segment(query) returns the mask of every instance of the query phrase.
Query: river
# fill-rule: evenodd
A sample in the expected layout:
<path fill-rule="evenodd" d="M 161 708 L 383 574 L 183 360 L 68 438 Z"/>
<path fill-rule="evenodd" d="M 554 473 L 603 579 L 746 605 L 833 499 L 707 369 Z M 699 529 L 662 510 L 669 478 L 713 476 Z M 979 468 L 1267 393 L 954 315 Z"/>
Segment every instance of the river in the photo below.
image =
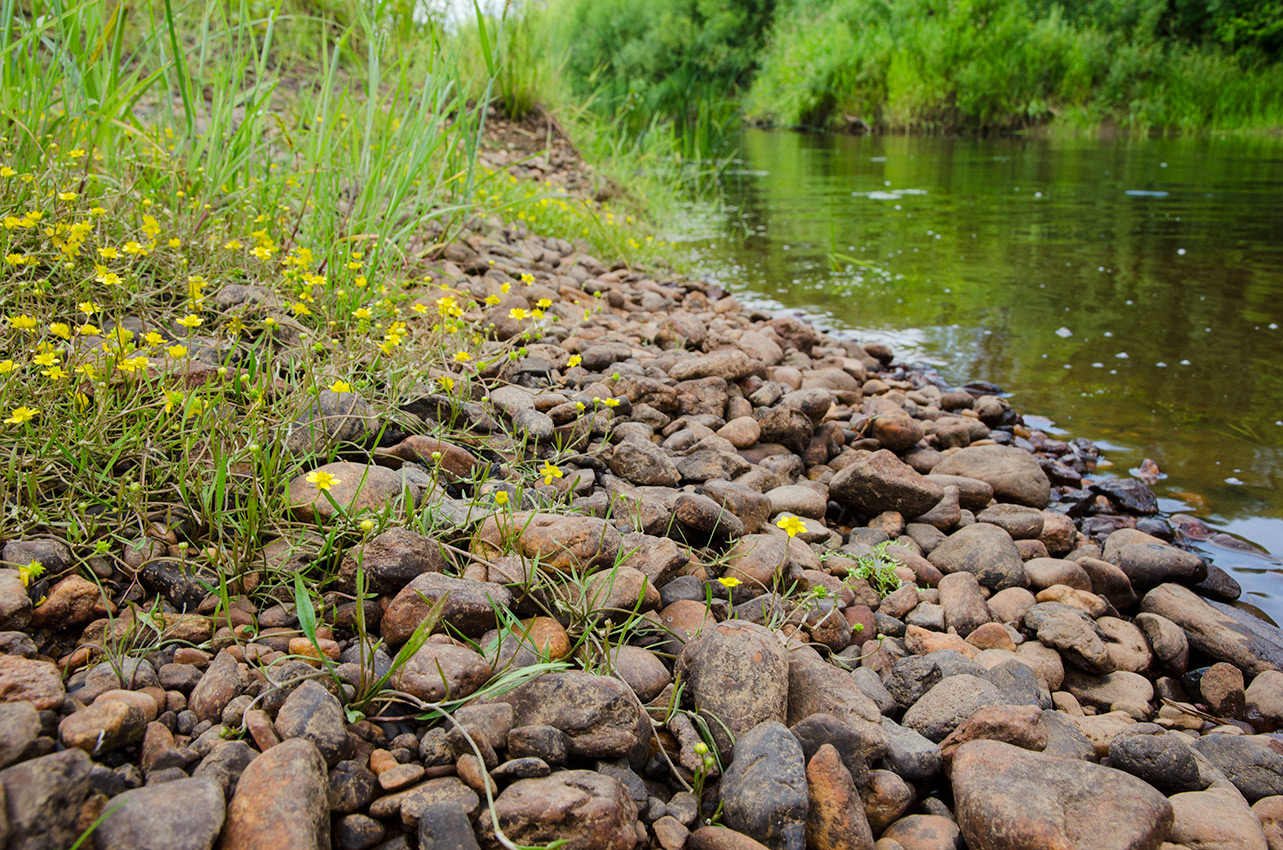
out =
<path fill-rule="evenodd" d="M 679 229 L 693 256 L 695 270 L 752 305 L 803 312 L 829 329 L 892 345 L 901 359 L 932 364 L 951 383 L 980 379 L 999 384 L 1029 423 L 1051 434 L 1088 437 L 1103 449 L 1102 476 L 1126 476 L 1147 457 L 1166 475 L 1154 486 L 1164 512 L 1193 514 L 1227 534 L 1198 547 L 1244 585 L 1243 599 L 1283 623 L 1283 561 L 1268 552 L 1283 553 L 1283 140 L 1262 137 L 961 139 L 938 137 L 816 135 L 748 129 L 725 179 L 721 203 L 692 205 Z"/>

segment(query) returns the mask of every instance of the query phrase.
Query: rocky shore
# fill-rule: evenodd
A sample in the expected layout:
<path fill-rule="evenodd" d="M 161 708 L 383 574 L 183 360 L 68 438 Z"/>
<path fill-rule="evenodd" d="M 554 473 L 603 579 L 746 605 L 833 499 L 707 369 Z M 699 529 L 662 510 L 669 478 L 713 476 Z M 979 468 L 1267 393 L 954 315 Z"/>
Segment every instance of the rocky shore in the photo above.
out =
<path fill-rule="evenodd" d="M 1094 478 L 1096 448 L 1030 430 L 993 387 L 942 387 L 934 375 L 896 363 L 892 350 L 831 338 L 795 318 L 750 312 L 704 283 L 609 267 L 565 241 L 534 237 L 523 228 L 481 223 L 432 269 L 454 299 L 506 355 L 470 376 L 429 375 L 394 422 L 381 421 L 356 393 L 324 390 L 280 441 L 293 456 L 320 459 L 287 488 L 296 533 L 272 539 L 226 588 L 184 559 L 204 542 L 179 517 L 118 548 L 75 547 L 53 536 L 4 542 L 0 589 L 0 848 L 63 850 L 92 828 L 84 846 L 144 850 L 491 848 L 559 844 L 569 850 L 795 850 L 1283 849 L 1283 670 L 1283 633 L 1226 603 L 1238 595 L 1233 579 L 1188 550 L 1144 483 Z M 293 574 L 334 574 L 307 603 L 291 592 Z M 235 286 L 212 294 L 214 310 L 242 305 L 256 294 Z M 32 593 L 32 562 L 44 570 L 41 594 Z"/>

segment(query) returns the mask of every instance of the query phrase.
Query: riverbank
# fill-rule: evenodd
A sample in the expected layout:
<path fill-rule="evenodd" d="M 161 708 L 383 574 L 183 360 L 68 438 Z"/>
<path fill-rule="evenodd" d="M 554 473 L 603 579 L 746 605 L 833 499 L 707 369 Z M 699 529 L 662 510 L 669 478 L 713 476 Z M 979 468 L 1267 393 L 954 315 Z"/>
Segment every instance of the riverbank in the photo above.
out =
<path fill-rule="evenodd" d="M 203 522 L 178 503 L 135 530 L 108 516 L 96 539 L 76 539 L 55 525 L 8 539 L 0 552 L 6 655 L 0 657 L 6 827 L 10 847 L 65 846 L 89 828 L 97 847 L 494 847 L 565 840 L 568 847 L 661 848 L 942 847 L 1201 846 L 1213 833 L 1241 848 L 1278 840 L 1283 769 L 1271 732 L 1283 726 L 1283 634 L 1215 601 L 1235 595 L 1227 576 L 1179 546 L 1144 484 L 1093 480 L 1094 446 L 1041 434 L 990 389 L 941 387 L 882 347 L 835 339 L 794 318 L 751 311 L 709 285 L 591 254 L 585 246 L 495 216 L 473 220 L 428 263 L 393 347 L 440 346 L 434 324 L 453 319 L 468 329 L 468 357 L 432 367 L 387 397 L 355 380 L 305 388 L 276 370 L 269 391 L 299 411 L 289 426 L 251 437 L 244 456 L 273 458 L 271 468 L 229 462 L 226 475 L 280 500 L 282 515 L 232 558 L 217 512 Z M 288 307 L 233 281 L 213 282 L 192 313 L 207 328 L 247 314 L 284 324 Z M 211 400 L 253 368 L 235 357 L 225 369 L 182 370 L 184 387 Z M 542 182 L 574 161 L 542 164 L 494 150 L 491 162 Z M 254 358 L 302 356 L 308 341 L 281 333 L 258 340 Z"/>

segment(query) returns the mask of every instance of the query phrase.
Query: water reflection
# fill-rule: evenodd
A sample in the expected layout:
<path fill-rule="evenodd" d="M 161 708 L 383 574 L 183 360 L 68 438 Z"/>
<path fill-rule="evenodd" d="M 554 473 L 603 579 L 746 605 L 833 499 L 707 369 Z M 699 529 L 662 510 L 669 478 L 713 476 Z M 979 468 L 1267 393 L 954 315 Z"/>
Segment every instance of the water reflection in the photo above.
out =
<path fill-rule="evenodd" d="M 952 381 L 982 378 L 1004 386 L 1019 409 L 1108 446 L 1114 474 L 1124 475 L 1148 456 L 1168 475 L 1154 488 L 1175 507 L 1283 553 L 1283 292 L 1283 141 L 1262 138 L 961 140 L 944 138 L 820 136 L 749 130 L 743 138 L 741 166 L 728 176 L 728 208 L 714 215 L 697 209 L 687 234 L 703 272 L 752 302 L 809 311 L 834 328 L 844 328 L 936 366 Z M 1283 586 L 1277 561 L 1217 546 L 1215 561 L 1234 570 L 1261 608 L 1283 617 Z"/>

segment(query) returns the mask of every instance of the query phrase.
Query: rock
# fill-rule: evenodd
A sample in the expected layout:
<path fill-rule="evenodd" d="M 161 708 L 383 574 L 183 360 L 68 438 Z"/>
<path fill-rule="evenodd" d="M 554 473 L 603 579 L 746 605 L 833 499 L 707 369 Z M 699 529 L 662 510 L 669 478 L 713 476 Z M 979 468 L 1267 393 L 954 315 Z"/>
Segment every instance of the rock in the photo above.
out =
<path fill-rule="evenodd" d="M 480 811 L 480 796 L 459 778 L 454 776 L 444 776 L 418 784 L 405 791 L 378 798 L 370 807 L 370 816 L 379 818 L 392 817 L 399 813 L 403 825 L 411 830 L 415 830 L 424 812 L 439 804 L 445 804 L 465 812 L 470 819 Z"/>
<path fill-rule="evenodd" d="M 313 679 L 302 683 L 291 692 L 279 709 L 274 726 L 277 733 L 283 741 L 295 738 L 304 738 L 312 742 L 328 765 L 334 765 L 347 755 L 351 748 L 340 702 L 324 687 Z"/>
<path fill-rule="evenodd" d="M 824 744 L 805 766 L 809 801 L 805 834 L 805 846 L 811 850 L 873 850 L 873 837 L 863 803 L 850 774 L 833 745 Z"/>
<path fill-rule="evenodd" d="M 757 534 L 743 537 L 732 546 L 726 558 L 727 567 L 724 577 L 739 579 L 746 586 L 735 590 L 744 592 L 734 597 L 737 601 L 741 598 L 746 599 L 773 588 L 777 580 L 786 570 L 789 564 L 787 539 L 780 536 Z"/>
<path fill-rule="evenodd" d="M 1124 671 L 1119 671 L 1097 676 L 1069 668 L 1066 672 L 1064 688 L 1083 704 L 1093 706 L 1102 711 L 1121 710 L 1141 718 L 1148 716 L 1152 710 L 1150 703 L 1153 698 L 1153 686 L 1144 676 Z"/>
<path fill-rule="evenodd" d="M 1163 795 L 1139 779 L 1119 771 L 1084 762 L 1059 759 L 1034 753 L 998 741 L 972 741 L 959 748 L 954 759 L 951 779 L 959 828 L 971 850 L 1015 850 L 1019 848 L 1062 848 L 1091 847 L 1100 850 L 1157 850 L 1173 820 L 1172 808 Z"/>
<path fill-rule="evenodd" d="M 1251 737 L 1225 734 L 1208 734 L 1194 741 L 1193 747 L 1226 776 L 1251 804 L 1264 797 L 1283 794 L 1283 753 Z"/>
<path fill-rule="evenodd" d="M 903 778 L 888 770 L 875 770 L 870 772 L 870 778 L 864 804 L 865 814 L 870 828 L 876 833 L 881 833 L 885 828 L 905 814 L 913 803 L 915 798 L 914 790 Z"/>
<path fill-rule="evenodd" d="M 573 571 L 585 573 L 614 565 L 620 552 L 622 538 L 614 526 L 599 518 L 584 516 L 567 516 L 543 513 L 515 512 L 509 515 L 491 516 L 482 524 L 472 542 L 473 553 L 492 560 L 510 552 L 507 541 L 515 539 L 516 552 L 528 560 L 539 562 L 542 569 L 564 573 Z"/>
<path fill-rule="evenodd" d="M 1167 837 L 1168 844 L 1200 850 L 1270 850 L 1262 824 L 1243 798 L 1231 789 L 1214 787 L 1206 791 L 1175 794 L 1170 800 L 1174 813 L 1174 820 Z"/>
<path fill-rule="evenodd" d="M 1118 567 L 1105 561 L 1090 557 L 1080 557 L 1075 562 L 1086 574 L 1090 580 L 1092 592 L 1104 598 L 1118 610 L 1123 611 L 1132 607 L 1138 599 L 1127 575 Z"/>
<path fill-rule="evenodd" d="M 1048 738 L 1046 730 L 1041 723 L 1042 710 L 1036 706 L 1023 705 L 1019 706 L 991 706 L 980 709 L 964 720 L 939 746 L 947 766 L 951 762 L 958 749 L 969 741 L 980 740 L 1000 741 L 1027 750 L 1040 752 L 1045 749 Z"/>
<path fill-rule="evenodd" d="M 1189 590 L 1176 584 L 1166 583 L 1147 593 L 1140 603 L 1143 612 L 1159 615 L 1183 628 L 1191 647 L 1218 660 L 1227 662 L 1253 675 L 1269 670 L 1283 670 L 1283 634 L 1242 611 L 1223 604 L 1203 600 Z"/>
<path fill-rule="evenodd" d="M 104 599 L 103 593 L 96 584 L 77 575 L 72 575 L 60 581 L 49 590 L 46 601 L 32 611 L 31 625 L 38 628 L 52 627 L 63 630 L 76 626 L 81 626 L 108 613 L 109 602 Z"/>
<path fill-rule="evenodd" d="M 988 622 L 971 631 L 966 640 L 970 644 L 982 650 L 987 650 L 991 649 L 1012 652 L 1016 652 L 1016 646 L 1006 626 L 995 622 Z M 966 572 L 953 575 L 971 575 Z"/>
<path fill-rule="evenodd" d="M 685 358 L 677 361 L 669 370 L 669 376 L 675 380 L 680 381 L 709 377 L 719 377 L 729 382 L 735 381 L 753 374 L 761 374 L 765 371 L 763 365 L 738 349 L 722 349 L 706 355 Z"/>
<path fill-rule="evenodd" d="M 1246 698 L 1243 673 L 1238 668 L 1223 662 L 1217 662 L 1201 678 L 1199 685 L 1204 701 L 1208 706 L 1210 712 L 1220 717 L 1233 718 L 1242 716 L 1246 706 Z"/>
<path fill-rule="evenodd" d="M 1262 827 L 1267 839 L 1268 850 L 1283 850 L 1283 797 L 1276 796 L 1264 798 L 1253 805 L 1252 810 Z"/>
<path fill-rule="evenodd" d="M 232 699 L 241 693 L 246 684 L 235 655 L 225 650 L 216 656 L 188 698 L 188 707 L 199 720 L 208 720 L 214 722 L 220 721 L 223 710 Z"/>
<path fill-rule="evenodd" d="M 903 724 L 934 742 L 941 742 L 964 720 L 976 711 L 986 706 L 1001 705 L 1005 701 L 1000 691 L 988 681 L 969 674 L 959 674 L 944 679 L 922 696 L 904 715 Z"/>
<path fill-rule="evenodd" d="M 444 568 L 444 561 L 439 546 L 431 539 L 402 528 L 391 528 L 366 542 L 355 553 L 349 549 L 340 564 L 339 575 L 345 586 L 355 590 L 358 567 L 364 571 L 366 592 L 376 594 L 395 594 L 416 577 L 424 573 L 440 573 Z"/>
<path fill-rule="evenodd" d="M 743 523 L 729 510 L 709 497 L 698 494 L 684 493 L 676 497 L 672 517 L 685 529 L 702 534 L 733 538 L 742 536 L 744 532 Z"/>
<path fill-rule="evenodd" d="M 934 470 L 925 477 L 943 487 L 951 486 L 957 489 L 960 507 L 965 510 L 980 511 L 986 508 L 994 496 L 993 488 L 985 482 L 975 478 L 952 475 L 937 474 Z"/>
<path fill-rule="evenodd" d="M 1080 565 L 1073 561 L 1050 558 L 1034 558 L 1025 562 L 1025 568 L 1030 580 L 1030 587 L 1036 592 L 1055 585 L 1064 585 L 1076 589 L 1090 591 L 1092 587 L 1090 578 Z"/>
<path fill-rule="evenodd" d="M 369 405 L 356 392 L 336 393 L 330 390 L 321 390 L 316 398 L 291 424 L 285 436 L 285 448 L 292 454 L 309 454 L 324 455 L 331 449 L 343 444 L 360 444 L 366 442 L 378 429 L 378 421 Z"/>
<path fill-rule="evenodd" d="M 1128 578 L 1133 587 L 1144 590 L 1169 581 L 1196 582 L 1206 577 L 1207 569 L 1205 562 L 1196 555 L 1161 542 L 1156 541 L 1128 543 L 1118 546 L 1107 556 L 1107 561 L 1117 566 Z M 1139 534 L 1129 529 L 1123 529 L 1110 535 L 1111 540 L 1121 534 Z"/>
<path fill-rule="evenodd" d="M 805 850 L 808 801 L 807 775 L 801 747 L 783 724 L 775 721 L 766 721 L 755 726 L 736 741 L 734 759 L 726 770 L 721 783 L 721 796 L 724 821 L 730 828 L 749 836 L 774 850 Z"/>
<path fill-rule="evenodd" d="M 742 834 L 720 826 L 703 826 L 691 833 L 687 846 L 687 850 L 767 850 L 762 844 Z"/>
<path fill-rule="evenodd" d="M 450 625 L 466 636 L 478 637 L 496 625 L 496 609 L 505 608 L 511 603 L 512 593 L 508 588 L 500 584 L 462 579 L 435 573 L 425 573 L 415 578 L 398 593 L 384 613 L 380 625 L 383 637 L 392 645 L 399 645 L 407 641 L 428 614 L 434 603 L 443 596 L 449 595 L 441 614 L 441 623 Z"/>
<path fill-rule="evenodd" d="M 1153 663 L 1153 654 L 1143 631 L 1134 624 L 1115 617 L 1099 617 L 1096 622 L 1097 629 L 1106 641 L 1106 648 L 1114 662 L 1116 669 L 1136 673 L 1146 673 Z"/>
<path fill-rule="evenodd" d="M 1091 490 L 1108 498 L 1116 505 L 1128 513 L 1139 515 L 1150 515 L 1158 513 L 1159 508 L 1157 499 L 1153 492 L 1142 482 L 1134 479 L 1102 479 L 1092 483 Z"/>
<path fill-rule="evenodd" d="M 991 615 L 985 599 L 980 590 L 976 575 L 970 572 L 964 571 L 945 575 L 939 582 L 940 603 L 944 610 L 946 626 L 965 638 L 981 626 L 991 621 Z"/>
<path fill-rule="evenodd" d="M 633 850 L 636 842 L 637 807 L 619 780 L 592 771 L 574 770 L 560 772 L 547 777 L 518 780 L 499 794 L 494 803 L 494 814 L 507 839 L 521 845 L 540 845 L 562 840 L 564 850 Z M 490 813 L 482 812 L 476 819 L 476 831 L 482 848 L 500 848 Z"/>
<path fill-rule="evenodd" d="M 1131 734 L 1116 737 L 1109 745 L 1110 766 L 1136 776 L 1168 795 L 1202 790 L 1203 786 L 1193 751 L 1177 734 L 1155 735 Z"/>
<path fill-rule="evenodd" d="M 223 826 L 225 815 L 224 793 L 218 783 L 208 778 L 190 778 L 137 788 L 114 797 L 107 806 L 108 814 L 93 835 L 94 846 L 103 850 L 126 848 L 133 850 L 211 850 Z"/>
<path fill-rule="evenodd" d="M 677 466 L 661 448 L 649 442 L 639 442 L 627 441 L 616 445 L 610 456 L 609 465 L 612 473 L 626 480 L 639 485 L 672 487 L 677 485 L 680 479 Z"/>
<path fill-rule="evenodd" d="M 288 488 L 288 505 L 293 518 L 302 523 L 312 523 L 318 520 L 326 524 L 336 517 L 335 503 L 349 517 L 368 510 L 379 512 L 402 497 L 404 491 L 416 502 L 422 489 L 395 472 L 382 466 L 345 462 L 335 462 L 320 467 L 307 475 L 301 475 L 290 482 Z M 310 476 L 332 476 L 332 482 L 324 493 L 313 483 L 306 480 Z"/>
<path fill-rule="evenodd" d="M 884 842 L 894 842 L 894 846 L 886 847 L 887 850 L 964 850 L 961 833 L 956 823 L 949 818 L 938 815 L 912 815 L 892 823 L 882 834 L 877 850 L 883 850 Z"/>
<path fill-rule="evenodd" d="M 1048 689 L 1032 666 L 1019 658 L 1015 657 L 998 663 L 985 672 L 984 678 L 994 684 L 1003 694 L 1010 705 L 1034 705 L 1044 708 L 1049 708 L 1051 704 Z"/>
<path fill-rule="evenodd" d="M 611 664 L 614 670 L 633 690 L 643 702 L 648 702 L 659 694 L 672 680 L 672 675 L 662 661 L 654 653 L 640 647 L 625 645 L 618 648 L 611 653 Z"/>
<path fill-rule="evenodd" d="M 495 699 L 512 705 L 514 710 L 513 727 L 543 725 L 555 727 L 569 737 L 569 755 L 584 758 L 636 757 L 649 740 L 650 726 L 629 687 L 619 680 L 577 671 L 543 674 Z"/>
<path fill-rule="evenodd" d="M 24 701 L 0 703 L 0 770 L 17 761 L 41 733 L 42 725 L 39 714 L 32 703 Z"/>
<path fill-rule="evenodd" d="M 730 510 L 744 524 L 745 534 L 755 534 L 766 524 L 771 515 L 771 502 L 765 495 L 742 484 L 718 480 L 709 480 L 704 483 L 700 489 L 702 493 Z"/>
<path fill-rule="evenodd" d="M 1044 521 L 1043 512 L 1030 507 L 1000 503 L 987 508 L 976 515 L 976 521 L 996 525 L 1004 530 L 1015 540 L 1030 540 L 1039 538 L 1042 533 Z"/>
<path fill-rule="evenodd" d="M 993 525 L 978 523 L 958 530 L 933 549 L 927 559 L 945 574 L 967 571 L 976 575 L 979 584 L 994 591 L 1015 587 L 1026 587 L 1029 582 L 1020 554 L 1010 536 L 1003 530 Z"/>
<path fill-rule="evenodd" d="M 466 697 L 477 690 L 488 681 L 492 673 L 492 667 L 483 657 L 470 649 L 450 644 L 428 642 L 422 645 L 399 670 L 395 671 L 390 681 L 392 687 L 429 702 Z"/>
<path fill-rule="evenodd" d="M 419 812 L 417 830 L 418 844 L 419 850 L 479 850 L 476 835 L 466 812 L 460 807 L 447 802 L 436 802 L 423 807 Z"/>
<path fill-rule="evenodd" d="M 883 717 L 882 726 L 887 744 L 887 751 L 882 760 L 886 768 L 898 775 L 910 780 L 925 780 L 940 772 L 943 766 L 943 756 L 938 744 L 928 739 L 912 729 L 902 727 L 887 717 Z"/>
<path fill-rule="evenodd" d="M 863 788 L 868 783 L 868 762 L 870 754 L 865 740 L 846 722 L 831 714 L 818 713 L 809 716 L 791 727 L 790 731 L 798 740 L 808 763 L 822 746 L 828 745 L 835 748 L 856 787 Z"/>
<path fill-rule="evenodd" d="M 990 611 L 997 622 L 1008 623 L 1021 623 L 1026 612 L 1036 603 L 1035 596 L 1023 587 L 1011 587 L 998 592 L 990 596 L 987 602 Z"/>
<path fill-rule="evenodd" d="M 1057 616 L 1045 620 L 1037 631 L 1038 638 L 1043 644 L 1059 651 L 1066 662 L 1086 672 L 1096 674 L 1108 674 L 1115 670 L 1115 664 L 1103 641 L 1092 626 L 1080 618 L 1068 616 Z"/>
<path fill-rule="evenodd" d="M 136 706 L 123 700 L 110 699 L 97 701 L 91 705 L 66 717 L 59 724 L 59 738 L 64 746 L 80 748 L 91 755 L 105 754 L 140 741 L 147 724 L 146 715 Z"/>
<path fill-rule="evenodd" d="M 386 836 L 386 830 L 380 822 L 362 814 L 351 814 L 337 820 L 334 826 L 334 841 L 339 850 L 365 850 L 379 843 Z"/>
<path fill-rule="evenodd" d="M 640 570 L 656 588 L 666 585 L 691 558 L 672 540 L 639 533 L 631 533 L 623 536 L 621 543 L 621 566 L 628 566 Z"/>
<path fill-rule="evenodd" d="M 726 732 L 737 738 L 766 720 L 783 722 L 787 716 L 789 677 L 788 654 L 772 632 L 761 626 L 749 622 L 729 621 L 706 630 L 682 649 L 676 662 L 676 672 L 687 684 L 689 694 L 704 717 L 721 751 L 729 752 L 731 741 Z"/>
<path fill-rule="evenodd" d="M 870 516 L 889 510 L 895 510 L 907 517 L 915 517 L 927 512 L 941 500 L 944 491 L 940 485 L 925 478 L 886 449 L 870 453 L 859 453 L 851 463 L 840 471 L 829 483 L 830 497 L 855 513 Z"/>
<path fill-rule="evenodd" d="M 1268 671 L 1258 674 L 1247 688 L 1245 694 L 1245 718 L 1260 730 L 1269 731 L 1283 727 L 1283 673 L 1275 671 Z"/>
<path fill-rule="evenodd" d="M 882 757 L 886 749 L 879 708 L 856 684 L 848 673 L 826 662 L 799 654 L 788 661 L 787 689 L 788 723 L 797 724 L 814 714 L 829 714 L 844 722 L 862 742 L 863 755 L 867 762 Z"/>
<path fill-rule="evenodd" d="M 1173 675 L 1182 675 L 1188 667 L 1189 647 L 1187 638 L 1183 629 L 1164 617 L 1151 613 L 1142 613 L 1135 616 L 1135 625 L 1139 627 L 1145 635 L 1154 655 L 1163 671 Z"/>
<path fill-rule="evenodd" d="M 919 655 L 910 655 L 896 661 L 884 683 L 888 692 L 900 707 L 907 708 L 913 705 L 920 697 L 937 684 L 944 677 L 935 659 Z"/>
<path fill-rule="evenodd" d="M 827 499 L 823 493 L 811 487 L 800 485 L 786 485 L 769 490 L 765 495 L 771 500 L 771 511 L 772 515 L 787 512 L 798 516 L 823 520 L 827 509 Z"/>
<path fill-rule="evenodd" d="M 92 762 L 82 749 L 70 749 L 29 760 L 0 771 L 0 784 L 2 788 L 8 825 L 8 850 L 64 850 L 74 841 L 81 830 L 78 820 L 81 808 L 89 792 L 89 781 Z"/>
<path fill-rule="evenodd" d="M 1033 455 L 1019 448 L 997 445 L 966 447 L 947 457 L 933 468 L 932 475 L 953 475 L 978 479 L 990 485 L 997 499 L 1040 509 L 1048 506 L 1050 499 L 1050 482 Z"/>
<path fill-rule="evenodd" d="M 0 655 L 0 702 L 11 702 L 22 701 L 31 703 L 39 710 L 54 709 L 60 706 L 65 695 L 65 689 L 57 667 L 53 663 L 11 655 Z"/>
<path fill-rule="evenodd" d="M 229 805 L 220 847 L 224 850 L 251 848 L 262 850 L 326 850 L 331 847 L 328 790 L 325 761 L 312 742 L 302 738 L 295 738 L 276 745 L 255 759 L 245 768 Z"/>
<path fill-rule="evenodd" d="M 0 629 L 22 632 L 28 629 L 31 621 L 32 603 L 27 586 L 23 583 L 17 570 L 0 569 Z"/>

